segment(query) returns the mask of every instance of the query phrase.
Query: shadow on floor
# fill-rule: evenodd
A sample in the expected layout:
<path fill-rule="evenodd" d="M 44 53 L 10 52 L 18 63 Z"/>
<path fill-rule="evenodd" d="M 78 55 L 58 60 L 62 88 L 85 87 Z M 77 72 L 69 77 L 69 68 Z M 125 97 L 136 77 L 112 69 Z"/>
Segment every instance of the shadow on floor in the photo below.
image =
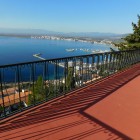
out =
<path fill-rule="evenodd" d="M 63 119 L 66 119 L 72 116 L 79 115 L 80 119 L 75 121 L 60 125 L 52 128 L 41 130 L 36 132 L 28 133 L 28 137 L 26 139 L 34 138 L 34 140 L 36 136 L 40 135 L 40 139 L 48 136 L 53 135 L 61 131 L 61 132 L 68 129 L 73 129 L 73 127 L 76 127 L 80 125 L 84 125 L 86 123 L 91 123 L 94 127 L 86 130 L 80 133 L 69 136 L 67 136 L 62 140 L 75 139 L 82 139 L 88 136 L 90 136 L 96 133 L 100 133 L 102 131 L 106 133 L 110 134 L 110 139 L 125 139 L 129 140 L 132 139 L 128 137 L 107 125 L 101 122 L 95 118 L 90 116 L 84 112 L 84 110 L 92 106 L 98 102 L 105 98 L 124 85 L 136 77 L 140 74 L 140 65 L 136 65 L 126 71 L 119 73 L 99 82 L 95 84 L 92 84 L 79 90 L 72 93 L 65 97 L 55 101 L 50 104 L 45 103 L 39 107 L 38 107 L 20 115 L 16 118 L 10 120 L 2 124 L 1 123 L 0 131 L 0 135 L 1 133 L 0 139 L 4 138 L 7 134 L 7 133 L 11 132 L 10 135 L 11 135 L 10 139 L 15 139 L 19 137 L 14 137 L 13 134 L 21 132 L 20 127 L 24 132 L 24 127 L 31 126 L 35 124 L 39 127 L 40 123 L 46 124 L 49 123 Z M 19 138 L 25 135 L 20 133 Z M 30 129 L 34 129 L 34 125 L 33 127 L 29 128 Z M 13 132 L 13 130 L 16 130 L 17 132 Z M 26 130 L 27 132 L 27 127 Z"/>

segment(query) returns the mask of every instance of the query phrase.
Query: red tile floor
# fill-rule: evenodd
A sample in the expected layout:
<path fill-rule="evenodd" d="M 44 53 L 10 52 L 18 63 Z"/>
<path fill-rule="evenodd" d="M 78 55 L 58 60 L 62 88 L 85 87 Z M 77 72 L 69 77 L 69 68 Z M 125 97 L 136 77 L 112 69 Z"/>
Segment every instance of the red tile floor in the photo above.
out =
<path fill-rule="evenodd" d="M 0 128 L 0 140 L 64 140 L 123 140 L 121 139 L 128 140 L 134 139 L 135 140 L 140 140 L 140 101 L 140 64 L 137 64 L 126 70 L 102 80 L 101 80 L 95 84 L 91 84 L 85 87 L 79 89 L 67 95 L 54 100 L 35 107 L 25 111 L 6 119 L 1 121 Z"/>

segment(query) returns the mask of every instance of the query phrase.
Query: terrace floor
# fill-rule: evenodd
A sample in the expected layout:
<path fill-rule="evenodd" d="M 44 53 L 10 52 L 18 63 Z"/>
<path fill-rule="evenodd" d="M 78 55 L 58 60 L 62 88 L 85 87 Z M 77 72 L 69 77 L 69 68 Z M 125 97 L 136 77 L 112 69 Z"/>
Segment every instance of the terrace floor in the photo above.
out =
<path fill-rule="evenodd" d="M 123 140 L 121 139 L 129 140 L 133 139 L 136 140 L 140 140 L 140 101 L 140 64 L 137 64 L 126 70 L 101 80 L 96 83 L 89 85 L 72 92 L 69 94 L 54 100 L 35 107 L 25 111 L 6 119 L 1 121 L 0 128 L 0 140 L 22 140 L 20 139 L 33 140 Z"/>

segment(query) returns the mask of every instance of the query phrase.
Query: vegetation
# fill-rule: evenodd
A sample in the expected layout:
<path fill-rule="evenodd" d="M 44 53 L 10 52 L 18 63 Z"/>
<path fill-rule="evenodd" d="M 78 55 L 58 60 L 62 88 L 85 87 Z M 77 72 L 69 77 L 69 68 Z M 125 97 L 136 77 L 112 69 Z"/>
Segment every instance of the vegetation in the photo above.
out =
<path fill-rule="evenodd" d="M 32 94 L 29 94 L 28 99 L 28 105 L 30 105 L 34 103 L 34 100 L 36 102 L 44 100 L 46 97 L 46 91 L 43 83 L 43 79 L 42 76 L 39 76 L 34 86 L 35 87 L 31 87 Z"/>
<path fill-rule="evenodd" d="M 140 48 L 140 17 L 138 14 L 138 23 L 136 24 L 132 22 L 133 32 L 134 33 L 130 34 L 123 39 L 127 42 L 123 43 L 118 44 L 119 49 L 122 50 L 136 49 Z"/>
<path fill-rule="evenodd" d="M 76 74 L 76 71 L 74 74 L 74 67 L 69 67 L 68 69 L 65 83 L 55 80 L 55 83 L 54 80 L 50 80 L 47 84 L 46 86 L 45 84 L 42 76 L 39 76 L 36 81 L 33 87 L 33 84 L 31 88 L 30 87 L 31 94 L 29 94 L 28 99 L 28 105 L 34 104 L 36 102 L 40 102 L 46 99 L 51 99 L 56 97 L 60 94 L 64 92 L 67 92 L 73 89 L 77 86 L 79 86 L 75 83 L 80 81 L 80 77 Z M 97 70 L 93 71 L 92 72 L 91 70 L 92 74 L 96 74 L 96 75 L 104 77 L 108 76 L 109 72 L 108 70 L 107 72 L 108 66 L 109 68 L 108 64 L 104 64 L 97 66 L 97 68 L 99 73 L 97 73 Z M 113 63 L 112 65 L 109 67 L 113 67 Z"/>
<path fill-rule="evenodd" d="M 4 109 L 4 107 L 0 105 L 0 113 L 2 113 Z"/>
<path fill-rule="evenodd" d="M 68 74 L 66 80 L 66 85 L 67 91 L 71 89 L 75 88 L 75 82 L 74 71 L 73 73 L 74 69 L 75 68 L 69 67 L 68 70 Z M 75 75 L 76 77 L 76 74 Z"/>
<path fill-rule="evenodd" d="M 30 90 L 31 92 L 31 94 L 29 94 L 28 99 L 28 105 L 34 104 L 34 102 L 39 102 L 45 100 L 47 98 L 53 98 L 58 95 L 56 94 L 58 93 L 63 93 L 65 90 L 68 91 L 74 88 L 75 88 L 75 81 L 76 76 L 75 74 L 75 78 L 73 74 L 74 74 L 74 69 L 75 68 L 71 67 L 69 68 L 68 69 L 68 73 L 66 79 L 66 90 L 65 88 L 65 84 L 61 83 L 57 84 L 59 85 L 53 83 L 49 81 L 48 85 L 46 86 L 45 87 L 44 82 L 42 76 L 39 76 L 37 80 L 34 85 L 35 86 L 32 86 Z"/>

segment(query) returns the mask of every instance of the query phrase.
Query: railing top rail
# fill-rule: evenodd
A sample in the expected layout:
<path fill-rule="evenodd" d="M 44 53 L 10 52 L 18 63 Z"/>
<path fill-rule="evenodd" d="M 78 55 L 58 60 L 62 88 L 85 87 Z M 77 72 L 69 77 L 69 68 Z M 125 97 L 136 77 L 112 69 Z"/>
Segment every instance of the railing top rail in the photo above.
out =
<path fill-rule="evenodd" d="M 12 64 L 0 65 L 0 68 L 10 67 L 14 66 L 18 66 L 32 64 L 41 63 L 45 62 L 54 61 L 58 60 L 58 61 L 62 60 L 75 58 L 93 56 L 105 54 L 115 54 L 113 53 L 117 54 L 120 53 L 125 52 L 138 51 L 136 50 L 127 50 L 123 51 L 119 51 L 109 52 L 96 53 L 92 54 L 80 55 L 67 57 L 57 58 L 48 59 L 44 60 L 33 61 L 27 62 L 18 63 Z"/>

